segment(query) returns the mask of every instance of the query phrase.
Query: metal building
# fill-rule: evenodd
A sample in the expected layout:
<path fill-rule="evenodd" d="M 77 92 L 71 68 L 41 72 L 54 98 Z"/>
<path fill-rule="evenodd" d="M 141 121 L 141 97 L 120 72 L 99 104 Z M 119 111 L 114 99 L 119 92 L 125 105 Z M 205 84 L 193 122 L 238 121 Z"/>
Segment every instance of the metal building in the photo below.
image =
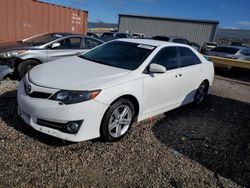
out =
<path fill-rule="evenodd" d="M 14 41 L 19 40 L 35 35 L 47 32 L 67 32 L 83 34 L 87 33 L 87 26 L 88 12 L 71 8 L 42 2 L 34 0 L 0 0 L 0 42 Z"/>
<path fill-rule="evenodd" d="M 119 14 L 119 32 L 125 32 L 129 31 L 131 33 L 144 33 L 146 37 L 151 37 L 156 35 L 175 36 L 180 36 L 185 38 L 192 42 L 195 42 L 201 45 L 207 41 L 214 41 L 217 27 L 220 22 L 213 20 L 203 20 L 181 19 L 176 18 L 158 17 L 143 16 L 137 15 L 133 15 Z"/>

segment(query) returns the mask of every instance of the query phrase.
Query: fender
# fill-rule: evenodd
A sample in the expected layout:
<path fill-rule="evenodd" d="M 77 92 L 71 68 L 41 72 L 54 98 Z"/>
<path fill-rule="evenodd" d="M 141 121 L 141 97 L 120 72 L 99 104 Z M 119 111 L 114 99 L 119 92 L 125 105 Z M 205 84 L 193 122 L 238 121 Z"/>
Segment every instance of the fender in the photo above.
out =
<path fill-rule="evenodd" d="M 13 69 L 12 69 L 5 65 L 6 66 L 0 66 L 0 84 L 2 80 L 5 76 L 6 76 L 13 73 L 14 72 Z"/>

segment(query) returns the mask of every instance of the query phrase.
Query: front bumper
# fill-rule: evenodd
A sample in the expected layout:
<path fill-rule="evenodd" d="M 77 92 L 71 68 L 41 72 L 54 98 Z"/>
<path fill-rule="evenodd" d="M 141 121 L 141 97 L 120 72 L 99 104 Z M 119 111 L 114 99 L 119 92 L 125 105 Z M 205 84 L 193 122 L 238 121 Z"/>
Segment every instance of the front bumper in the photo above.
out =
<path fill-rule="evenodd" d="M 5 76 L 6 76 L 13 73 L 14 71 L 10 68 L 7 66 L 1 66 L 0 64 L 0 84 L 2 80 Z"/>
<path fill-rule="evenodd" d="M 18 109 L 20 117 L 28 124 L 36 130 L 55 137 L 74 142 L 82 141 L 92 139 L 101 136 L 99 131 L 102 119 L 103 116 L 108 107 L 108 106 L 97 101 L 93 100 L 88 101 L 76 104 L 68 105 L 60 105 L 58 101 L 54 101 L 47 99 L 32 98 L 27 95 L 24 90 L 24 85 L 22 80 L 19 85 L 18 92 Z M 39 125 L 37 122 L 38 119 L 42 119 L 47 121 L 60 123 L 63 124 L 68 122 L 75 121 L 83 120 L 83 121 L 79 130 L 76 134 L 71 134 L 52 128 L 44 126 Z"/>

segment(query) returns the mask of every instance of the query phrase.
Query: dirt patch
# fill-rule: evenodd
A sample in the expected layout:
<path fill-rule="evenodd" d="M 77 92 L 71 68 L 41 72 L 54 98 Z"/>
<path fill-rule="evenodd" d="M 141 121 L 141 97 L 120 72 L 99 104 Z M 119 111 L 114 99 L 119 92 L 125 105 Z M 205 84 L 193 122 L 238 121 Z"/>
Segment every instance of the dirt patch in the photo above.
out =
<path fill-rule="evenodd" d="M 17 107 L 16 100 L 4 100 L 0 101 L 0 147 L 0 187 L 72 187 L 76 186 L 87 187 L 178 187 L 250 187 L 250 119 L 249 86 L 224 80 L 216 79 L 212 93 L 202 106 L 189 105 L 175 110 L 135 125 L 128 136 L 119 142 L 111 143 L 104 143 L 98 139 L 74 144 L 65 143 L 55 138 L 45 135 L 34 130 L 21 121 L 17 114 Z M 8 81 L 0 86 L 0 100 L 2 97 L 15 96 L 17 84 Z M 9 106 L 4 111 L 3 106 Z"/>

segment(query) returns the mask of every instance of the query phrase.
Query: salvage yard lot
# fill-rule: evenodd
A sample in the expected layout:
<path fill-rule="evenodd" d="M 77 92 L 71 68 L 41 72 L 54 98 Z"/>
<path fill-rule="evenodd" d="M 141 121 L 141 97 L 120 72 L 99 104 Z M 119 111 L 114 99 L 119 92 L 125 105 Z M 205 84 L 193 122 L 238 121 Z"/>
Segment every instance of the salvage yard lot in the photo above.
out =
<path fill-rule="evenodd" d="M 17 186 L 25 187 L 46 186 L 50 187 L 97 186 L 123 187 L 127 186 L 140 187 L 148 186 L 154 187 L 250 187 L 250 84 L 248 79 L 249 72 L 244 72 L 247 78 L 241 79 L 233 77 L 216 76 L 211 94 L 203 105 L 199 106 L 190 105 L 171 111 L 135 125 L 129 135 L 120 141 L 113 143 L 103 143 L 100 139 L 72 144 L 64 143 L 60 140 L 50 137 L 35 131 L 21 121 L 17 114 L 17 106 L 15 98 L 17 82 L 9 81 L 4 81 L 0 87 L 0 187 L 10 187 Z"/>

